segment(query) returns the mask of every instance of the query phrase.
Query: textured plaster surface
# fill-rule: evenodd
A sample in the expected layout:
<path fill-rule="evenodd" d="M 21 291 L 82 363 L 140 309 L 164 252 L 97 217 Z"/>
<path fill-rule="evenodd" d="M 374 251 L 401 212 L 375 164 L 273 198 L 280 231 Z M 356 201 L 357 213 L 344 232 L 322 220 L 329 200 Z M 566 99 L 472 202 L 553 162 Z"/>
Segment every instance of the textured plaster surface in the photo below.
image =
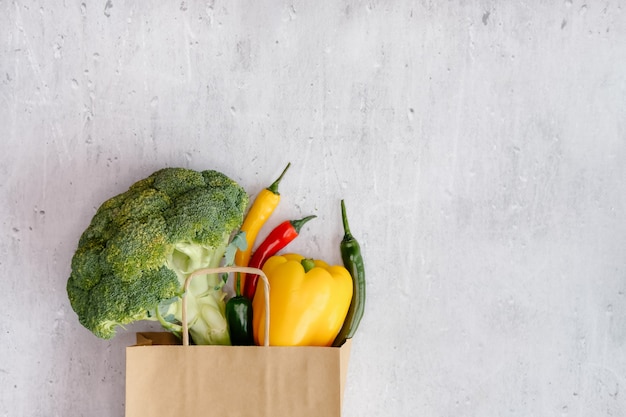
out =
<path fill-rule="evenodd" d="M 338 1 L 334 2 L 232 1 L 127 2 L 122 0 L 49 2 L 0 0 L 0 273 L 2 277 L 0 335 L 0 417 L 120 417 L 124 415 L 125 350 L 138 330 L 158 328 L 144 323 L 128 327 L 110 341 L 99 340 L 79 325 L 64 289 L 77 240 L 100 203 L 155 170 L 167 166 L 217 169 L 238 180 L 253 196 L 275 178 L 289 160 L 293 165 L 281 186 L 283 199 L 268 227 L 288 218 L 317 215 L 290 249 L 339 263 L 337 244 L 341 236 L 338 200 L 346 199 L 353 232 L 361 242 L 368 274 L 367 311 L 353 345 L 344 405 L 344 416 L 625 416 L 626 407 L 626 13 L 619 1 L 441 1 Z"/>

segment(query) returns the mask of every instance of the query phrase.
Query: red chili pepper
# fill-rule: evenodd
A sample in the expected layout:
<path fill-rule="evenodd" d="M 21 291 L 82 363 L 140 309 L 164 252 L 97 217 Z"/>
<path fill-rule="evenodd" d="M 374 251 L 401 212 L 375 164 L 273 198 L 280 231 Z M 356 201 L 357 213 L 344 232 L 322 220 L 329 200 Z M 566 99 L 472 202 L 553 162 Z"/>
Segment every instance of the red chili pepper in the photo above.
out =
<path fill-rule="evenodd" d="M 302 226 L 310 220 L 317 216 L 312 215 L 299 220 L 291 220 L 285 221 L 272 230 L 266 238 L 255 251 L 248 264 L 249 267 L 257 268 L 261 268 L 267 259 L 275 254 L 298 236 Z M 248 275 L 246 278 L 246 284 L 244 287 L 244 296 L 252 300 L 254 296 L 259 278 L 258 275 Z"/>

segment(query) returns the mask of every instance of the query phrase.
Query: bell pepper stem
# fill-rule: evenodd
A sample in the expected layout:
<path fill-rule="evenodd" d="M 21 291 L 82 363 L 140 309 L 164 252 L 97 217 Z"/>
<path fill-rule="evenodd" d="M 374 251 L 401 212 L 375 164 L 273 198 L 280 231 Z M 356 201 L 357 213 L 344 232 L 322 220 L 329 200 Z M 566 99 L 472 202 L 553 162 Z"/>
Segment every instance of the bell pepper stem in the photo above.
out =
<path fill-rule="evenodd" d="M 305 273 L 307 273 L 312 269 L 315 267 L 315 263 L 313 259 L 306 259 L 306 258 L 301 260 L 301 265 L 303 266 Z"/>

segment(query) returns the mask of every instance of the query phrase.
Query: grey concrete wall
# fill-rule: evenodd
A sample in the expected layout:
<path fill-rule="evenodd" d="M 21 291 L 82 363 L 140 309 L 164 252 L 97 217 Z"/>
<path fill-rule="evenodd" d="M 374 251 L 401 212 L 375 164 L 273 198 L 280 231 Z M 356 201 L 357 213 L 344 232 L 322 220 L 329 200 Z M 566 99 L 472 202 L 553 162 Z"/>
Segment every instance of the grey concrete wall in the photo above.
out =
<path fill-rule="evenodd" d="M 0 193 L 2 302 L 0 372 L 0 416 L 123 416 L 125 347 L 133 343 L 134 331 L 155 328 L 153 324 L 133 324 L 111 341 L 100 340 L 80 326 L 64 291 L 77 239 L 101 202 L 164 165 L 217 169 L 237 179 L 253 196 L 278 174 L 289 160 L 293 165 L 281 188 L 283 201 L 269 224 L 311 213 L 318 216 L 291 249 L 338 263 L 339 199 L 347 199 L 353 232 L 361 240 L 368 273 L 368 310 L 353 345 L 344 410 L 344 416 L 626 416 L 626 218 L 626 14 L 620 1 L 418 1 L 261 2 L 225 1 L 132 2 L 105 0 L 94 2 L 0 1 Z"/>

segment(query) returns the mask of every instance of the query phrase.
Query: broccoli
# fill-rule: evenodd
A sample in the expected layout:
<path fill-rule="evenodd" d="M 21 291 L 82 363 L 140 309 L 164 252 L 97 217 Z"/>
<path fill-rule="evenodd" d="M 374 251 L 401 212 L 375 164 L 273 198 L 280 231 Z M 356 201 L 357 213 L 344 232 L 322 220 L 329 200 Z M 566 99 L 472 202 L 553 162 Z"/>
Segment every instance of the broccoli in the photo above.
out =
<path fill-rule="evenodd" d="M 219 267 L 233 235 L 241 225 L 249 199 L 242 187 L 220 172 L 209 170 L 200 172 L 183 168 L 165 168 L 134 184 L 125 192 L 107 200 L 99 208 L 80 238 L 71 263 L 71 272 L 67 284 L 67 291 L 70 302 L 82 325 L 100 338 L 109 339 L 115 335 L 116 328 L 140 320 L 159 320 L 164 328 L 180 336 L 181 328 L 183 284 L 186 278 L 194 269 Z M 224 280 L 219 275 L 207 275 L 194 278 L 187 293 L 189 332 L 195 344 L 230 344 L 225 312 Z"/>

